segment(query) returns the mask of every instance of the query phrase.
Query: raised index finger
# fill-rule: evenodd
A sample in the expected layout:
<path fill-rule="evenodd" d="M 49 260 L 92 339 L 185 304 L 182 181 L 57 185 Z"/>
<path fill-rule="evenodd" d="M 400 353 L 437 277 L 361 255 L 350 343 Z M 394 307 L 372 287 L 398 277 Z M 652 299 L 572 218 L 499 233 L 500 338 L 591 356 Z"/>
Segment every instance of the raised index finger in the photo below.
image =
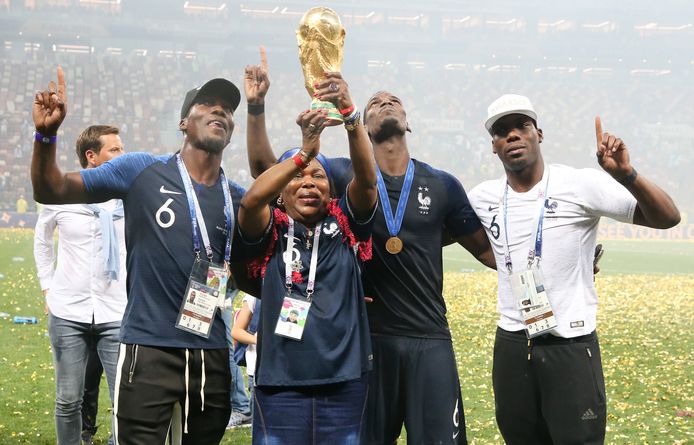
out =
<path fill-rule="evenodd" d="M 58 66 L 57 70 L 58 86 L 58 97 L 64 102 L 66 102 L 67 98 L 66 88 L 65 81 L 64 72 L 61 66 Z"/>
<path fill-rule="evenodd" d="M 265 47 L 261 44 L 260 49 L 261 66 L 267 73 L 268 67 L 268 63 L 267 58 L 266 51 Z"/>
<path fill-rule="evenodd" d="M 597 143 L 598 149 L 600 149 L 602 142 L 603 131 L 602 130 L 601 120 L 599 116 L 595 116 L 595 128 Z"/>

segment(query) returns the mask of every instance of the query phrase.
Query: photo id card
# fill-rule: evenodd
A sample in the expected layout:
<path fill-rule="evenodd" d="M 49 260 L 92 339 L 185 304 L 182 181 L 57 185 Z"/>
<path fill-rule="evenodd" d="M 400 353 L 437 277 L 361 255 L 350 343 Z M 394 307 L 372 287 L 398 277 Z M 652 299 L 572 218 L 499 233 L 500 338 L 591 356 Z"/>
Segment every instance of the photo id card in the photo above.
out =
<path fill-rule="evenodd" d="M 297 340 L 301 340 L 311 305 L 311 302 L 299 296 L 288 293 L 283 300 L 282 306 L 275 330 L 275 334 Z"/>
<path fill-rule="evenodd" d="M 223 307 L 229 275 L 227 268 L 223 265 L 212 263 L 202 258 L 198 258 L 194 261 L 190 276 L 190 281 L 194 281 L 212 288 L 216 289 L 219 295 L 218 306 Z"/>
<path fill-rule="evenodd" d="M 227 268 L 222 265 L 218 265 L 211 263 L 209 263 L 207 274 L 207 279 L 206 286 L 217 289 L 221 300 L 217 303 L 221 307 L 223 307 L 226 293 L 227 283 L 229 275 Z"/>
<path fill-rule="evenodd" d="M 218 289 L 206 286 L 191 279 L 188 284 L 175 326 L 180 329 L 187 331 L 205 338 L 209 338 L 216 311 L 218 306 L 219 294 Z"/>
<path fill-rule="evenodd" d="M 518 308 L 521 312 L 526 329 L 527 337 L 532 338 L 544 334 L 557 326 L 557 322 L 546 293 L 544 286 L 544 282 L 541 271 L 536 267 L 520 272 L 514 272 L 511 276 L 511 283 L 512 291 L 517 301 Z"/>

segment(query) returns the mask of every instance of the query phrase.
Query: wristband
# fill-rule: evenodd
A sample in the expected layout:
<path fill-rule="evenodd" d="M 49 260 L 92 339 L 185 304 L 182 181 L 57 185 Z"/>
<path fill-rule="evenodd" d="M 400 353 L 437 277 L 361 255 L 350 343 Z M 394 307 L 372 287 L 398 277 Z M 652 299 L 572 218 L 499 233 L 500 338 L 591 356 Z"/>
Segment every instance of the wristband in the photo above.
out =
<path fill-rule="evenodd" d="M 353 103 L 352 105 L 344 109 L 339 110 L 339 113 L 344 117 L 349 115 L 354 111 L 355 107 L 355 106 Z"/>
<path fill-rule="evenodd" d="M 264 113 L 265 109 L 264 107 L 264 103 L 262 104 L 253 104 L 249 103 L 248 106 L 248 114 L 251 115 L 257 116 Z"/>
<path fill-rule="evenodd" d="M 637 176 L 637 172 L 635 168 L 632 167 L 632 172 L 627 176 L 619 180 L 618 182 L 623 185 L 626 186 L 633 184 Z"/>
<path fill-rule="evenodd" d="M 302 170 L 303 170 L 309 166 L 308 162 L 304 162 L 299 153 L 298 153 L 292 157 L 292 159 L 296 165 L 298 167 Z"/>
<path fill-rule="evenodd" d="M 34 133 L 34 138 L 36 142 L 39 142 L 45 144 L 55 144 L 57 140 L 57 135 L 49 136 L 45 136 L 40 133 L 36 130 Z"/>
<path fill-rule="evenodd" d="M 357 108 L 353 108 L 349 115 L 343 115 L 343 121 L 346 122 L 350 122 L 354 120 L 356 118 L 354 117 L 360 116 L 360 112 Z"/>

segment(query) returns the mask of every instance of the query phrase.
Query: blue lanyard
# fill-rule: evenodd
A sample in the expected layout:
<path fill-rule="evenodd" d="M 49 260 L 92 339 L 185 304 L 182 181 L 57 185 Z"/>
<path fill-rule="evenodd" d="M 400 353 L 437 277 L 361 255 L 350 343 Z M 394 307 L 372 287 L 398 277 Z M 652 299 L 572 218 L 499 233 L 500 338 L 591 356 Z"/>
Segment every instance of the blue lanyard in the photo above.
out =
<path fill-rule="evenodd" d="M 548 197 L 547 193 L 548 189 L 550 171 L 547 165 L 547 176 L 544 193 L 541 197 L 542 198 L 536 231 L 534 237 L 534 247 L 530 249 L 527 256 L 529 269 L 536 258 L 540 262 L 542 254 L 543 232 L 543 224 L 546 206 L 548 201 Z M 504 223 L 505 249 L 505 265 L 511 274 L 513 267 L 510 252 L 508 238 L 508 193 L 509 185 L 506 181 L 503 199 L 503 219 Z"/>
<path fill-rule="evenodd" d="M 199 257 L 200 247 L 200 238 L 198 234 L 200 231 L 208 260 L 212 263 L 213 254 L 201 209 L 189 175 L 180 155 L 177 153 L 176 158 L 178 167 L 184 186 L 188 202 L 191 217 L 193 242 L 195 255 Z M 223 171 L 220 167 L 220 180 L 222 184 L 224 199 L 224 212 L 226 220 L 227 237 L 226 241 L 224 259 L 225 263 L 230 263 L 231 243 L 233 235 L 234 222 L 234 217 L 232 207 L 232 201 L 228 183 Z M 200 213 L 201 220 L 198 222 L 197 213 Z"/>
<path fill-rule="evenodd" d="M 379 168 L 376 169 L 377 175 L 377 183 L 379 196 L 386 222 L 388 230 L 391 236 L 395 236 L 399 233 L 402 223 L 410 191 L 414 176 L 414 163 L 410 158 L 405 176 L 403 187 L 401 191 L 395 216 L 392 213 L 390 202 L 383 178 Z"/>

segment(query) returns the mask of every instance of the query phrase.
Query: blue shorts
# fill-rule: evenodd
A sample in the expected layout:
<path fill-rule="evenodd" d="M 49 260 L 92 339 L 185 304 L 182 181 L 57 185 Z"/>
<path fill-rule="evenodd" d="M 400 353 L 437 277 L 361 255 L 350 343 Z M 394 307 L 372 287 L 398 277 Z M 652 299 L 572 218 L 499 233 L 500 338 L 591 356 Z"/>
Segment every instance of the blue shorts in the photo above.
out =
<path fill-rule="evenodd" d="M 374 356 L 373 370 L 370 375 L 367 414 L 366 443 L 372 445 L 392 444 L 399 436 L 404 422 L 407 433 L 407 443 L 413 445 L 436 443 L 458 445 L 467 444 L 464 413 L 459 380 L 451 339 L 431 339 L 397 336 L 372 335 L 372 345 Z"/>

